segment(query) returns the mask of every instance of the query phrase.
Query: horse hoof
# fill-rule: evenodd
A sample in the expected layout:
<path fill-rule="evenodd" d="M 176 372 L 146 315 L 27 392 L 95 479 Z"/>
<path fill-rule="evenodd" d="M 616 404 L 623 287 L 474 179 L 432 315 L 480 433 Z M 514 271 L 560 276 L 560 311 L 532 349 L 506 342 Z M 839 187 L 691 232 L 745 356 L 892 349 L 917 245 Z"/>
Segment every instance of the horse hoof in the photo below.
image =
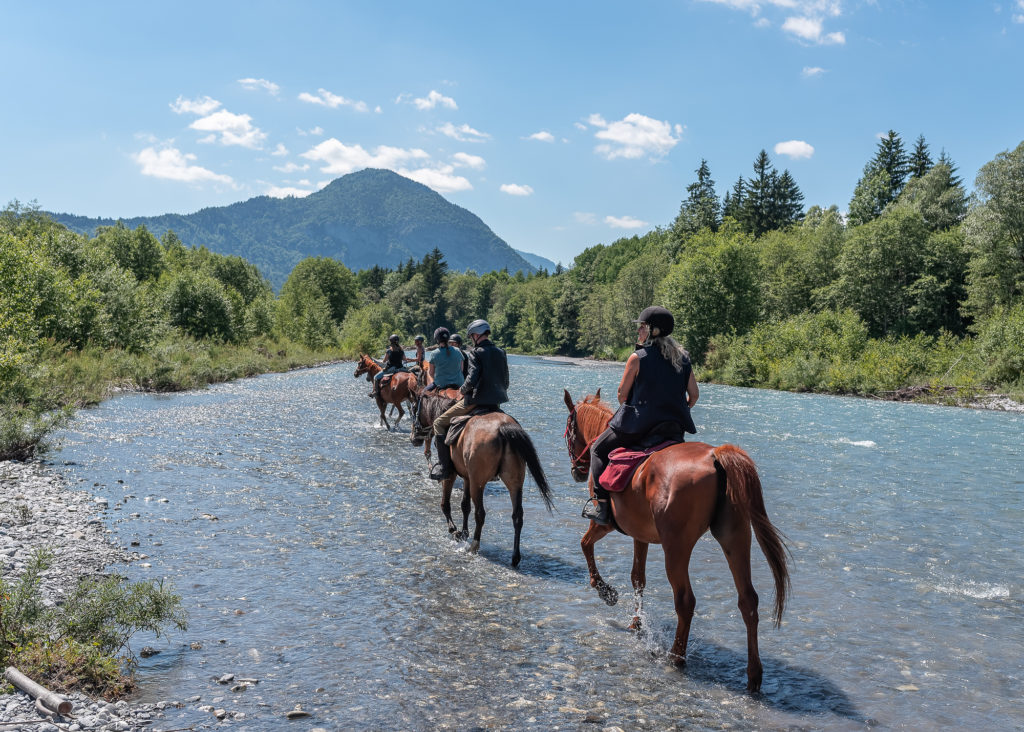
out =
<path fill-rule="evenodd" d="M 475 554 L 479 552 L 480 545 L 479 541 L 474 541 L 470 545 L 469 549 L 471 553 Z"/>
<path fill-rule="evenodd" d="M 605 601 L 607 605 L 612 606 L 616 605 L 618 601 L 618 592 L 611 586 L 603 582 L 596 586 L 596 588 L 600 598 Z"/>
<path fill-rule="evenodd" d="M 634 617 L 628 628 L 630 631 L 639 632 L 642 628 L 642 623 L 640 617 Z"/>
<path fill-rule="evenodd" d="M 681 669 L 686 667 L 686 660 L 685 656 L 682 656 L 672 653 L 669 654 L 671 660 L 673 664 L 676 668 Z"/>

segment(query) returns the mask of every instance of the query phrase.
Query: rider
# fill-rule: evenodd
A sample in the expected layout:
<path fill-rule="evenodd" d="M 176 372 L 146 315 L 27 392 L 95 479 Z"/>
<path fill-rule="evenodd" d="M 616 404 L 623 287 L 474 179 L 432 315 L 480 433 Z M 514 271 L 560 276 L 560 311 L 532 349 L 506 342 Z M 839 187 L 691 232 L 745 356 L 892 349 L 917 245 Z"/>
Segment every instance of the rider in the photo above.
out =
<path fill-rule="evenodd" d="M 481 405 L 496 406 L 508 401 L 509 374 L 506 353 L 489 340 L 491 332 L 489 324 L 485 320 L 477 319 L 470 323 L 466 334 L 473 340 L 474 347 L 469 353 L 468 373 L 460 389 L 462 396 L 455 404 L 436 419 L 433 424 L 438 461 L 431 470 L 430 479 L 443 480 L 450 477 L 454 468 L 451 457 L 450 447 L 444 442 L 452 418 L 468 414 Z"/>
<path fill-rule="evenodd" d="M 450 331 L 443 326 L 436 329 L 433 334 L 437 349 L 431 351 L 427 357 L 426 370 L 428 384 L 425 390 L 430 391 L 435 389 L 458 388 L 464 381 L 463 369 L 464 359 L 463 352 L 458 348 L 450 345 Z"/>
<path fill-rule="evenodd" d="M 400 338 L 396 333 L 389 336 L 389 344 L 382 359 L 384 363 L 384 369 L 374 376 L 373 390 L 370 396 L 376 396 L 379 391 L 379 385 L 381 380 L 385 375 L 395 373 L 404 368 L 404 364 L 409 361 L 414 360 L 405 357 L 405 353 L 400 344 Z"/>
<path fill-rule="evenodd" d="M 693 434 L 697 431 L 689 411 L 698 401 L 699 393 L 687 351 L 670 336 L 674 328 L 674 317 L 664 307 L 653 306 L 645 309 L 638 318 L 638 335 L 636 349 L 627 360 L 617 395 L 620 406 L 612 418 L 607 429 L 596 439 L 591 449 L 591 472 L 593 494 L 582 515 L 600 524 L 609 524 L 609 494 L 600 484 L 599 479 L 607 464 L 609 454 L 614 448 L 638 445 L 647 438 L 682 441 L 685 432 Z"/>
<path fill-rule="evenodd" d="M 468 356 L 464 347 L 462 337 L 457 333 L 455 333 L 450 335 L 450 342 L 462 353 L 464 357 L 462 365 L 462 371 L 463 379 L 466 375 L 468 370 Z"/>
<path fill-rule="evenodd" d="M 414 340 L 415 346 L 415 355 L 413 359 L 415 363 L 421 370 L 425 370 L 425 347 L 424 349 L 425 337 L 422 335 L 417 335 Z"/>

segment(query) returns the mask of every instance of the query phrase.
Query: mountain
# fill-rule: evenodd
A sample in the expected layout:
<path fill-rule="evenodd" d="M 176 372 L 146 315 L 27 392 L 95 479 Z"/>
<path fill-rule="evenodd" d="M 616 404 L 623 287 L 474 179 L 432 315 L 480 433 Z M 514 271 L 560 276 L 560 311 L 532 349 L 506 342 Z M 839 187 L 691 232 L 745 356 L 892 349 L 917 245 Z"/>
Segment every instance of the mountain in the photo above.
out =
<path fill-rule="evenodd" d="M 542 256 L 535 254 L 516 249 L 514 251 L 527 261 L 530 264 L 538 270 L 543 269 L 547 270 L 549 273 L 554 271 L 556 267 L 556 263 Z"/>
<path fill-rule="evenodd" d="M 378 265 L 393 268 L 411 258 L 417 261 L 437 247 L 452 270 L 472 269 L 480 273 L 504 269 L 533 273 L 537 268 L 495 234 L 478 216 L 448 201 L 428 187 L 387 170 L 367 169 L 338 178 L 321 190 L 302 198 L 289 197 L 282 199 L 261 196 L 227 206 L 206 208 L 189 215 L 167 214 L 160 216 L 122 219 L 130 229 L 143 225 L 159 238 L 170 229 L 188 246 L 205 246 L 216 253 L 239 256 L 256 265 L 278 291 L 297 262 L 312 255 L 336 258 L 354 271 Z M 117 221 L 56 213 L 49 216 L 74 231 L 93 236 L 97 226 L 114 225 Z"/>

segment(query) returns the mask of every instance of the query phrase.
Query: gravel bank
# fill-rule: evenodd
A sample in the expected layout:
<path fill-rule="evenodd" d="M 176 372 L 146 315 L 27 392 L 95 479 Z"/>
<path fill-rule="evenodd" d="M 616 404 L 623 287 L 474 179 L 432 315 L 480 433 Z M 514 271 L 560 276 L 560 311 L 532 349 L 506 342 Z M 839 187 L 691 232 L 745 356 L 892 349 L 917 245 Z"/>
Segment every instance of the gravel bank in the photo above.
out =
<path fill-rule="evenodd" d="M 37 549 L 46 548 L 53 552 L 53 562 L 43 577 L 42 590 L 46 602 L 55 603 L 72 590 L 81 577 L 102 574 L 108 565 L 140 559 L 141 555 L 126 550 L 113 543 L 102 519 L 102 512 L 107 506 L 106 501 L 68 486 L 62 476 L 40 463 L 0 462 L 0 568 L 5 581 L 10 582 L 19 576 Z M 180 705 L 166 702 L 132 705 L 124 701 L 109 703 L 79 694 L 65 695 L 75 708 L 67 718 L 44 716 L 37 711 L 33 700 L 24 693 L 0 695 L 0 730 L 22 730 L 36 732 L 91 730 L 116 731 L 155 730 L 167 707 Z"/>

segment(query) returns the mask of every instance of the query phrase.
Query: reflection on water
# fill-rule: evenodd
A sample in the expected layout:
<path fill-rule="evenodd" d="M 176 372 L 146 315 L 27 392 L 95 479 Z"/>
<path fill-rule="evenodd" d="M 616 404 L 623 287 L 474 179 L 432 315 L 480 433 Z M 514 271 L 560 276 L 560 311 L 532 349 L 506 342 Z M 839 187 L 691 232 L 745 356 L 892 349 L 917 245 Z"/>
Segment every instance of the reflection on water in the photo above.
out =
<path fill-rule="evenodd" d="M 741 444 L 760 466 L 769 515 L 790 540 L 794 592 L 781 630 L 768 623 L 772 582 L 762 555 L 754 548 L 755 587 L 761 592 L 764 692 L 754 699 L 743 693 L 747 650 L 732 581 L 718 545 L 707 536 L 698 543 L 690 566 L 698 601 L 686 670 L 676 670 L 667 657 L 676 621 L 658 547 L 650 551 L 644 633 L 629 633 L 631 541 L 615 534 L 598 544 L 598 563 L 624 599 L 609 609 L 589 587 L 578 541 L 587 523 L 578 517 L 585 489 L 570 479 L 565 452 L 563 387 L 576 399 L 601 387 L 609 394 L 621 375 L 617 365 L 573 365 L 513 357 L 510 411 L 532 435 L 555 495 L 555 512 L 548 515 L 533 482 L 527 478 L 521 569 L 511 570 L 511 504 L 500 482 L 486 490 L 487 517 L 479 556 L 449 539 L 420 448 L 410 446 L 407 431 L 387 433 L 350 364 L 262 377 L 173 396 L 126 395 L 80 413 L 56 459 L 111 501 L 110 525 L 121 542 L 138 540 L 151 568 L 127 567 L 132 578 L 168 577 L 183 596 L 192 621 L 188 633 L 138 642 L 164 649 L 141 663 L 139 698 L 182 701 L 194 696 L 246 715 L 236 728 L 273 729 L 297 703 L 312 714 L 305 727 L 391 729 L 483 728 L 622 729 L 854 729 L 866 727 L 1024 726 L 1020 702 L 1024 639 L 1021 543 L 1024 417 L 999 413 L 707 386 L 694 413 L 704 442 Z M 168 713 L 167 728 L 210 722 L 193 704 Z M 237 693 L 215 681 L 228 672 L 261 682 Z"/>

